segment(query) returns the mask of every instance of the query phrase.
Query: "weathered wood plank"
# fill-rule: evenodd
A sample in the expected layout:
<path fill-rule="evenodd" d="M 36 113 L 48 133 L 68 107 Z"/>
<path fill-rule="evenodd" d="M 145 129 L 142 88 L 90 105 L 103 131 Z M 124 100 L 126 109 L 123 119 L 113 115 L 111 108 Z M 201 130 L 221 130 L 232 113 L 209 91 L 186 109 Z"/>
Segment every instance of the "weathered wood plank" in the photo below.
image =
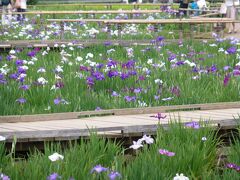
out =
<path fill-rule="evenodd" d="M 6 116 L 0 116 L 0 123 L 19 122 L 43 121 L 56 120 L 77 119 L 80 117 L 92 116 L 103 115 L 125 115 L 142 114 L 146 114 L 162 112 L 163 113 L 169 111 L 175 111 L 188 110 L 197 109 L 206 110 L 223 109 L 240 108 L 240 102 L 228 102 L 224 103 L 219 103 L 199 104 L 185 105 L 165 106 L 155 107 L 137 108 L 115 109 L 110 110 L 92 111 L 75 112 L 61 113 L 46 114 L 30 115 L 26 115 L 18 116 L 20 115 Z"/>

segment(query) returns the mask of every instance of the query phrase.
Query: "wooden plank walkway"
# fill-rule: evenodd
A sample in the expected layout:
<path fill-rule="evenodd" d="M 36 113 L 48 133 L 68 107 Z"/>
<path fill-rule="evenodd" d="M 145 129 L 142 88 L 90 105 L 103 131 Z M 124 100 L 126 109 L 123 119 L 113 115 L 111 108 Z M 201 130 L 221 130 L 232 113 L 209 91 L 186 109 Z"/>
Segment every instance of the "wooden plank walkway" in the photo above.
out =
<path fill-rule="evenodd" d="M 210 124 L 214 127 L 220 127 L 224 129 L 234 128 L 240 121 L 240 102 L 234 102 L 232 103 L 221 103 L 205 104 L 187 105 L 160 107 L 110 110 L 97 111 L 64 113 L 40 115 L 16 116 L 0 116 L 0 135 L 6 137 L 8 142 L 11 142 L 14 136 L 21 142 L 52 140 L 78 139 L 81 137 L 89 136 L 91 129 L 95 129 L 98 133 L 107 135 L 114 137 L 121 137 L 130 136 L 130 134 L 138 133 L 155 133 L 159 124 L 166 128 L 168 127 L 170 122 L 177 121 L 182 123 L 195 121 L 197 122 L 202 121 Z M 161 115 L 166 117 L 159 120 L 155 116 L 157 112 L 161 112 Z M 82 115 L 88 115 L 91 117 L 79 117 Z M 108 116 L 95 116 L 100 115 L 108 114 Z"/>

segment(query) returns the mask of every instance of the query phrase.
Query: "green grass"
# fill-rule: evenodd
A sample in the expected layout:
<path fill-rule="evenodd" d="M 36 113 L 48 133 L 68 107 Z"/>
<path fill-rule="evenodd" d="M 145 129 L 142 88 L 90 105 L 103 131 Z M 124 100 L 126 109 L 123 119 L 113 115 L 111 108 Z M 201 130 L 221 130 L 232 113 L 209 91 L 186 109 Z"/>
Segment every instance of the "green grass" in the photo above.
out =
<path fill-rule="evenodd" d="M 182 173 L 190 179 L 222 179 L 226 180 L 230 177 L 234 180 L 238 179 L 238 173 L 232 170 L 219 166 L 217 151 L 221 144 L 221 140 L 216 136 L 216 132 L 212 129 L 206 126 L 199 129 L 189 129 L 177 123 L 171 124 L 167 130 L 159 127 L 153 144 L 144 144 L 142 148 L 135 150 L 130 154 L 126 154 L 128 148 L 125 148 L 114 141 L 97 137 L 96 134 L 92 134 L 89 140 L 82 140 L 79 142 L 73 142 L 63 149 L 61 147 L 59 143 L 46 143 L 43 153 L 36 150 L 30 152 L 27 159 L 21 159 L 7 158 L 4 156 L 5 152 L 4 144 L 0 144 L 0 148 L 1 172 L 7 175 L 12 179 L 20 180 L 29 179 L 44 179 L 54 172 L 59 174 L 64 179 L 68 179 L 72 177 L 75 179 L 108 179 L 107 175 L 112 171 L 118 171 L 121 175 L 123 179 L 172 179 L 178 173 Z M 230 151 L 228 155 L 229 162 L 235 163 L 239 165 L 240 162 L 238 157 L 239 153 L 239 139 L 237 139 L 230 147 Z M 55 162 L 51 162 L 47 157 L 55 152 L 64 155 L 64 160 L 59 160 Z M 99 164 L 110 169 L 100 174 L 91 173 L 92 168 Z M 166 149 L 175 153 L 175 156 L 170 157 L 160 154 L 158 149 Z M 206 141 L 202 141 L 202 137 L 206 137 Z M 218 171 L 221 167 L 222 171 Z"/>

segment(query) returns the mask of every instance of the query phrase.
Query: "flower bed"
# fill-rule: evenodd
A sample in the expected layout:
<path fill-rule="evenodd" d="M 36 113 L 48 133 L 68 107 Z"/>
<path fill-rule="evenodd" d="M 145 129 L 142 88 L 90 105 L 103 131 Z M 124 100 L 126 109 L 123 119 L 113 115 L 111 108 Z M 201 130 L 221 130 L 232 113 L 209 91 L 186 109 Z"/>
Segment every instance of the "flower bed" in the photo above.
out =
<path fill-rule="evenodd" d="M 204 42 L 194 43 L 164 44 L 164 38 L 160 37 L 155 40 L 158 46 L 144 47 L 140 46 L 128 47 L 120 47 L 112 46 L 111 43 L 96 47 L 74 47 L 70 44 L 51 51 L 48 49 L 18 49 L 12 50 L 7 54 L 1 56 L 0 67 L 0 85 L 1 99 L 0 111 L 0 115 L 21 114 L 49 113 L 56 112 L 67 112 L 87 110 L 93 110 L 134 107 L 147 107 L 165 105 L 188 104 L 218 102 L 239 101 L 239 92 L 240 88 L 239 81 L 240 70 L 239 55 L 239 44 L 235 41 L 227 41 L 210 43 Z"/>
<path fill-rule="evenodd" d="M 201 128 L 202 125 L 194 126 L 176 124 L 171 126 L 167 131 L 159 127 L 157 135 L 154 139 L 151 136 L 145 135 L 141 138 L 133 142 L 133 144 L 125 148 L 115 142 L 108 140 L 99 138 L 93 134 L 88 142 L 82 140 L 78 143 L 70 143 L 70 147 L 63 151 L 58 144 L 46 144 L 44 153 L 37 151 L 32 151 L 27 160 L 14 158 L 14 150 L 7 156 L 5 156 L 4 143 L 0 142 L 0 165 L 1 179 L 47 179 L 51 180 L 64 179 L 120 179 L 172 179 L 176 180 L 201 179 L 230 179 L 237 180 L 239 176 L 239 168 L 240 162 L 239 155 L 240 144 L 239 139 L 236 139 L 227 151 L 228 157 L 223 163 L 220 158 L 223 153 L 218 153 L 218 147 L 222 146 L 221 140 L 216 136 L 214 131 L 207 127 Z M 237 135 L 239 138 L 239 131 Z"/>

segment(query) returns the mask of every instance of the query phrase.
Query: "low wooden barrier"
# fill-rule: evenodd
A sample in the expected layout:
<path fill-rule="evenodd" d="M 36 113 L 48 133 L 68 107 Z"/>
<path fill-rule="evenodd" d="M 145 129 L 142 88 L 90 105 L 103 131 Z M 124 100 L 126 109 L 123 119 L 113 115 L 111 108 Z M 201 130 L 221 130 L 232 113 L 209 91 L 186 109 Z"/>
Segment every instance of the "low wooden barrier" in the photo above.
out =
<path fill-rule="evenodd" d="M 115 115 L 120 116 L 125 115 L 144 114 L 164 112 L 179 111 L 183 111 L 204 110 L 208 110 L 225 109 L 240 108 L 240 102 L 238 101 L 236 102 L 224 102 L 218 103 L 196 104 L 179 105 L 165 106 L 152 107 L 136 108 L 114 109 L 107 110 L 95 111 L 70 112 L 62 113 L 42 114 L 30 115 L 18 115 L 0 116 L 0 123 L 7 123 L 26 122 L 47 121 L 56 120 L 77 119 L 81 118 L 99 116 Z M 240 109 L 239 109 L 239 113 L 240 113 Z"/>

